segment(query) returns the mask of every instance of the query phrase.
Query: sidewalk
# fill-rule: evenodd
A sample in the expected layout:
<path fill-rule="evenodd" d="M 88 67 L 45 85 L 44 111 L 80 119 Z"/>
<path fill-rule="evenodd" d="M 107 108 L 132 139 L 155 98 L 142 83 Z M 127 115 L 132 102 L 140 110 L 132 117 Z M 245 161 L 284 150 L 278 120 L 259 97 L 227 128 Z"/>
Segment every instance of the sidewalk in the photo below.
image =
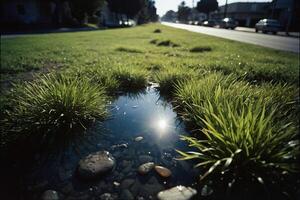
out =
<path fill-rule="evenodd" d="M 289 32 L 289 35 L 286 35 L 286 32 L 278 32 L 277 35 L 286 36 L 295 37 L 299 38 L 300 35 L 299 32 Z M 248 32 L 252 32 L 255 33 L 255 28 L 241 27 L 236 27 L 235 30 L 240 31 Z"/>

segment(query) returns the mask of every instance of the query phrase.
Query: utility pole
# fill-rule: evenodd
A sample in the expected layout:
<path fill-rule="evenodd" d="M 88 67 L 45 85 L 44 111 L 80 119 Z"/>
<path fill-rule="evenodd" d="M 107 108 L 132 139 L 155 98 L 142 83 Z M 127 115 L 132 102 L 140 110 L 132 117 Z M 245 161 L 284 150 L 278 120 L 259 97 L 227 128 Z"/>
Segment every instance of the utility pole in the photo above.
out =
<path fill-rule="evenodd" d="M 227 16 L 227 12 L 228 0 L 226 0 L 224 11 L 224 18 L 228 17 Z"/>

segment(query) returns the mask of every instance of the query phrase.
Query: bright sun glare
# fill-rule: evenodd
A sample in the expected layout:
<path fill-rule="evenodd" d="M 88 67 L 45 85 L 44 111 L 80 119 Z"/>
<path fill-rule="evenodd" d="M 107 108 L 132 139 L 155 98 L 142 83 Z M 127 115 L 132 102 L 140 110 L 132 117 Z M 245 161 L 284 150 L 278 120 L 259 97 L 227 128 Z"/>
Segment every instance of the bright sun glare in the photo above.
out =
<path fill-rule="evenodd" d="M 167 124 L 166 120 L 162 119 L 161 118 L 158 122 L 158 127 L 161 131 L 162 130 L 166 129 L 167 125 Z"/>

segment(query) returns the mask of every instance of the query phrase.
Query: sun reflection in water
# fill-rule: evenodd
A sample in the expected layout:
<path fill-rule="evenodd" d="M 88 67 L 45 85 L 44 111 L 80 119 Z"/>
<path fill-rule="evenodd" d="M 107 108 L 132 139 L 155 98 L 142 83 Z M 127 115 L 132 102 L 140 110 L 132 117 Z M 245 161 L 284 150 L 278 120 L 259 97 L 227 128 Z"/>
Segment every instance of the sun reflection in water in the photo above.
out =
<path fill-rule="evenodd" d="M 158 128 L 161 130 L 165 130 L 166 129 L 168 125 L 166 120 L 164 119 L 160 119 L 157 124 Z"/>
<path fill-rule="evenodd" d="M 152 127 L 156 135 L 160 138 L 161 138 L 167 135 L 170 131 L 171 127 L 170 122 L 171 124 L 171 120 L 166 117 L 159 117 L 154 119 L 153 118 L 151 125 L 152 123 Z"/>

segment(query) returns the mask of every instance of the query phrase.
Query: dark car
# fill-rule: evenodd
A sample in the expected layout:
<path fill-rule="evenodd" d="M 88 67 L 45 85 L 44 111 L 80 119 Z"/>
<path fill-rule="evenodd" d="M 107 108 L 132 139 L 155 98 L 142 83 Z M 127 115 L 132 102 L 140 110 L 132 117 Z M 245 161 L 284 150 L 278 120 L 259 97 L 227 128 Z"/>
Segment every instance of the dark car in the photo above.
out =
<path fill-rule="evenodd" d="M 232 18 L 224 18 L 224 19 L 220 21 L 219 26 L 221 28 L 230 29 L 234 29 L 238 26 L 238 22 Z"/>
<path fill-rule="evenodd" d="M 278 34 L 276 33 L 279 32 L 282 28 L 282 27 L 278 21 L 273 19 L 264 19 L 260 20 L 257 24 L 256 22 L 255 29 L 256 32 L 261 31 L 264 33 L 271 32 L 274 34 Z"/>
<path fill-rule="evenodd" d="M 210 27 L 214 27 L 216 24 L 215 20 L 207 20 L 203 22 L 202 25 L 205 26 Z"/>

